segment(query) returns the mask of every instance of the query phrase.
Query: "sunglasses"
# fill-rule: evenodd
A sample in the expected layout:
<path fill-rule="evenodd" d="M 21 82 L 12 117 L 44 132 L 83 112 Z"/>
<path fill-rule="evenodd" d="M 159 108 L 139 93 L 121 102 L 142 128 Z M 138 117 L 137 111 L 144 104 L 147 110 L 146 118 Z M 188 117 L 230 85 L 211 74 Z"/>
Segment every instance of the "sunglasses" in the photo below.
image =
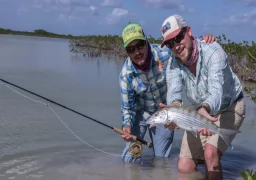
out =
<path fill-rule="evenodd" d="M 135 45 L 126 47 L 126 50 L 128 54 L 133 54 L 134 53 L 136 48 L 139 50 L 143 49 L 146 43 L 146 41 L 142 40 L 140 41 L 136 44 Z"/>
<path fill-rule="evenodd" d="M 165 44 L 169 49 L 170 47 L 170 49 L 174 47 L 174 42 L 179 43 L 184 39 L 185 33 L 187 29 L 188 28 L 184 27 L 177 36 L 165 42 Z"/>

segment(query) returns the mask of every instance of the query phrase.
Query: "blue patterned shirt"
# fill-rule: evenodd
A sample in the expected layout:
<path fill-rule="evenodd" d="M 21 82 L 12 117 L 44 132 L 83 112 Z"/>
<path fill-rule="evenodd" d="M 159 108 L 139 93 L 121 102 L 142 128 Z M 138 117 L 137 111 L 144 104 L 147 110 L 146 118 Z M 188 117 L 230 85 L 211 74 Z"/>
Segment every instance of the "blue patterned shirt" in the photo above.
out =
<path fill-rule="evenodd" d="M 189 101 L 193 103 L 198 105 L 204 103 L 208 103 L 210 106 L 210 114 L 216 114 L 220 111 L 224 111 L 237 99 L 239 95 L 242 90 L 242 86 L 237 76 L 233 73 L 231 68 L 228 63 L 227 55 L 219 44 L 215 42 L 211 44 L 207 44 L 203 41 L 197 39 L 198 43 L 199 57 L 197 62 L 196 73 L 196 77 L 183 65 L 180 63 L 173 57 L 168 63 L 166 71 L 167 75 L 166 74 L 168 92 L 167 93 L 167 104 L 169 104 L 174 100 L 178 99 L 181 100 L 182 86 L 185 86 L 185 92 Z"/>
<path fill-rule="evenodd" d="M 166 74 L 165 72 L 168 60 L 169 60 L 172 54 L 170 50 L 166 47 L 160 48 L 160 45 L 156 44 L 151 44 L 151 52 L 152 56 L 149 70 L 145 72 L 135 68 L 132 63 L 129 57 L 126 60 L 120 73 L 119 80 L 121 95 L 121 113 L 123 122 L 123 126 L 129 125 L 132 127 L 135 121 L 135 113 L 140 110 L 144 110 L 150 114 L 156 111 L 159 107 L 159 103 L 166 103 L 166 95 L 167 91 L 166 78 Z M 163 65 L 163 69 L 159 69 L 159 61 Z"/>

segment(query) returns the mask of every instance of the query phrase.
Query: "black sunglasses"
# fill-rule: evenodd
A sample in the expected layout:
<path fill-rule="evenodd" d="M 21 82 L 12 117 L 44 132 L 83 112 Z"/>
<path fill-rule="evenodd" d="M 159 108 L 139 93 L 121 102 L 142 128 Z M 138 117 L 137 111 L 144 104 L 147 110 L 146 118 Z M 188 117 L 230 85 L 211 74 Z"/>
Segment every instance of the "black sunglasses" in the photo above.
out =
<path fill-rule="evenodd" d="M 174 47 L 174 42 L 179 43 L 184 39 L 185 33 L 187 29 L 187 27 L 184 27 L 177 36 L 165 42 L 165 44 L 169 49 L 170 47 L 170 49 Z"/>
<path fill-rule="evenodd" d="M 142 40 L 140 41 L 136 44 L 132 46 L 129 46 L 125 48 L 128 54 L 133 54 L 134 53 L 136 48 L 139 50 L 143 48 L 144 48 L 144 47 L 146 43 L 146 41 Z"/>

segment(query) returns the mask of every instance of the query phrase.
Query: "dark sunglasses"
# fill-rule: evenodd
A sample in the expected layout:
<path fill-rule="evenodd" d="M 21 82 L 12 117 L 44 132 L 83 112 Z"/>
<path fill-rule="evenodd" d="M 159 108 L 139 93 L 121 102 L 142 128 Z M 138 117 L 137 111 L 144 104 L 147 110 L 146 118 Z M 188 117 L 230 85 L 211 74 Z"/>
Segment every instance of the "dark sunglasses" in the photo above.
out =
<path fill-rule="evenodd" d="M 146 43 L 146 41 L 142 40 L 140 41 L 136 44 L 135 45 L 126 47 L 126 50 L 128 54 L 133 54 L 134 53 L 136 48 L 139 50 L 144 48 L 144 47 Z"/>
<path fill-rule="evenodd" d="M 185 33 L 187 29 L 188 28 L 184 27 L 177 36 L 165 42 L 165 44 L 169 49 L 170 47 L 170 49 L 174 47 L 174 42 L 179 43 L 184 39 Z"/>

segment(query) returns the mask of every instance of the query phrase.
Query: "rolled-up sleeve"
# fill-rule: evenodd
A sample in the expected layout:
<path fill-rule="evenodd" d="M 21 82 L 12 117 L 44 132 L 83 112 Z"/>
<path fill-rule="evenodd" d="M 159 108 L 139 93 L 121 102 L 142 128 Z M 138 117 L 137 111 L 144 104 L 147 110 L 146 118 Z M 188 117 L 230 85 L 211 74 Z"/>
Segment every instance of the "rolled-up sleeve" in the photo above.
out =
<path fill-rule="evenodd" d="M 135 121 L 135 111 L 134 109 L 136 105 L 135 100 L 134 92 L 131 87 L 131 84 L 130 84 L 125 76 L 120 75 L 119 80 L 120 89 L 121 97 L 121 114 L 123 123 L 122 124 L 123 128 L 125 126 L 130 126 L 132 127 Z"/>
<path fill-rule="evenodd" d="M 227 55 L 223 49 L 219 46 L 217 46 L 217 48 L 213 52 L 209 60 L 208 69 L 208 98 L 202 103 L 207 103 L 210 105 L 210 109 L 212 114 L 217 112 L 220 110 L 222 97 L 223 93 L 224 76 L 224 72 L 225 70 L 228 65 Z"/>
<path fill-rule="evenodd" d="M 174 58 L 170 58 L 170 59 L 168 62 L 166 71 L 167 95 L 167 104 L 171 104 L 173 100 L 178 100 L 183 101 L 181 100 L 182 86 L 182 78 L 181 71 L 179 65 Z"/>

